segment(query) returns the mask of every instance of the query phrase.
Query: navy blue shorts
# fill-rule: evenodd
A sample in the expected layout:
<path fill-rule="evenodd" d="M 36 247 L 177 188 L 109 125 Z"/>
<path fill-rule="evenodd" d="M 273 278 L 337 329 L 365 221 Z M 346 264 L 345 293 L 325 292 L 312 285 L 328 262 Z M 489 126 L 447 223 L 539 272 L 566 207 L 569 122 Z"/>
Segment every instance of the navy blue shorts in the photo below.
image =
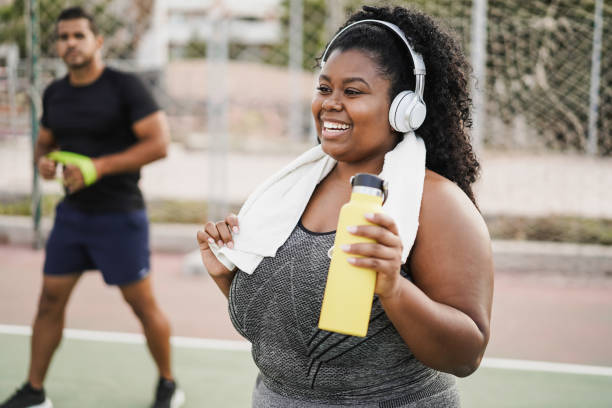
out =
<path fill-rule="evenodd" d="M 78 273 L 88 270 L 100 270 L 106 283 L 110 285 L 125 285 L 142 279 L 148 274 L 150 265 L 149 261 L 150 253 L 149 246 L 148 221 L 146 211 L 142 209 L 123 212 L 89 213 L 78 210 L 65 201 L 57 205 L 54 225 L 46 244 L 46 256 L 44 266 L 44 275 L 62 275 Z"/>

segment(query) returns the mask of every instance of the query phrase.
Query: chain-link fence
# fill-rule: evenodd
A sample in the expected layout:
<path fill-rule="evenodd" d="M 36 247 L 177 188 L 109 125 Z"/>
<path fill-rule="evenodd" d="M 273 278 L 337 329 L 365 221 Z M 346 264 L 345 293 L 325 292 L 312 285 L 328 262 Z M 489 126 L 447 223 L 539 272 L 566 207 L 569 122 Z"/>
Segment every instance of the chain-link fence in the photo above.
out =
<path fill-rule="evenodd" d="M 30 165 L 30 96 L 36 102 L 45 86 L 53 79 L 66 74 L 65 66 L 54 54 L 55 20 L 64 6 L 81 4 L 93 14 L 105 39 L 104 57 L 108 64 L 139 73 L 152 89 L 169 116 L 173 141 L 182 148 L 211 152 L 210 167 L 219 166 L 228 152 L 298 152 L 314 138 L 310 113 L 314 65 L 325 44 L 347 16 L 365 2 L 354 0 L 258 0 L 256 8 L 249 0 L 140 0 L 136 1 L 114 0 L 67 1 L 61 0 L 0 0 L 0 141 L 3 147 L 1 172 L 12 176 L 0 186 L 3 191 L 29 192 L 32 177 L 16 175 L 13 169 Z M 544 150 L 588 152 L 608 157 L 612 152 L 612 52 L 611 35 L 612 3 L 601 0 L 451 0 L 373 1 L 369 5 L 413 5 L 436 17 L 455 30 L 468 55 L 474 58 L 478 49 L 473 22 L 482 21 L 484 30 L 482 67 L 474 66 L 483 109 L 477 118 L 484 149 L 522 149 L 530 152 Z M 28 70 L 28 42 L 34 37 L 30 50 L 40 50 L 32 70 Z M 475 19 L 477 2 L 484 7 L 483 19 Z M 217 175 L 215 183 L 224 183 L 223 178 Z"/>
<path fill-rule="evenodd" d="M 27 55 L 27 26 L 32 20 L 25 14 L 30 6 L 38 11 L 38 38 L 40 82 L 41 88 L 66 72 L 63 63 L 54 56 L 55 20 L 62 7 L 81 3 L 93 14 L 105 38 L 104 55 L 110 64 L 140 72 L 153 88 L 172 120 L 174 140 L 192 147 L 207 147 L 207 105 L 216 86 L 211 59 L 225 58 L 226 105 L 231 149 L 248 148 L 268 139 L 303 138 L 311 132 L 308 103 L 311 95 L 313 66 L 326 41 L 342 22 L 347 14 L 360 6 L 361 2 L 352 0 L 266 0 L 251 8 L 248 1 L 193 1 L 141 0 L 137 1 L 105 0 L 68 2 L 63 0 L 16 0 L 0 3 L 2 47 L 0 51 L 1 78 L 0 99 L 2 113 L 0 135 L 28 133 L 24 97 L 27 85 L 24 61 Z M 544 147 L 561 150 L 585 151 L 589 134 L 589 113 L 591 109 L 593 60 L 599 60 L 599 85 L 595 91 L 599 109 L 596 123 L 598 152 L 605 156 L 612 151 L 611 124 L 610 24 L 612 5 L 602 2 L 600 50 L 595 58 L 596 0 L 539 0 L 530 2 L 488 0 L 487 5 L 486 80 L 484 84 L 486 100 L 486 120 L 483 124 L 484 146 L 509 148 L 522 147 Z M 370 4 L 410 4 L 438 17 L 455 29 L 469 55 L 473 0 L 408 1 L 371 1 Z M 215 30 L 215 19 L 222 22 L 216 25 L 225 29 Z"/>

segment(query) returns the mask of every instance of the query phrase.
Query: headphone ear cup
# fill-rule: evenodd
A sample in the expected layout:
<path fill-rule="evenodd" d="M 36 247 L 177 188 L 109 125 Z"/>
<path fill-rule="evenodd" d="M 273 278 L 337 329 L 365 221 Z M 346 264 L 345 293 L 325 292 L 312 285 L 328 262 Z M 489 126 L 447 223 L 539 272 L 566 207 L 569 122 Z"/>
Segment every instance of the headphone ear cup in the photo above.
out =
<path fill-rule="evenodd" d="M 425 105 L 413 91 L 402 91 L 393 99 L 389 112 L 389 121 L 392 128 L 399 132 L 404 133 L 418 129 L 424 121 L 426 114 L 426 109 Z"/>

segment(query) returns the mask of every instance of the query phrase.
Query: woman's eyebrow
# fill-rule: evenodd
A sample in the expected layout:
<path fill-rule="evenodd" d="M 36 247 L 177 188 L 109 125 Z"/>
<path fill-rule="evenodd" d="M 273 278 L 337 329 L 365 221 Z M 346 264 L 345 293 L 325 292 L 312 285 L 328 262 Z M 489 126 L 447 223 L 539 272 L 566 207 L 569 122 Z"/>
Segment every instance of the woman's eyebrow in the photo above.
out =
<path fill-rule="evenodd" d="M 360 82 L 364 84 L 369 90 L 370 87 L 367 81 L 360 77 L 350 77 L 342 80 L 343 85 L 345 85 L 352 82 Z M 328 82 L 331 82 L 331 78 L 326 75 L 322 74 L 319 77 L 319 78 Z"/>

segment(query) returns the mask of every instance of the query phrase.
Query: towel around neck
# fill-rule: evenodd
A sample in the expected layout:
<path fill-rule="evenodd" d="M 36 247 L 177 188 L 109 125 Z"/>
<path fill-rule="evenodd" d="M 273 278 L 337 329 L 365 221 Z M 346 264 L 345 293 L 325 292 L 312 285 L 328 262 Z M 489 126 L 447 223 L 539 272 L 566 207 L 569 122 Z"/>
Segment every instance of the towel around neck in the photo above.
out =
<path fill-rule="evenodd" d="M 298 157 L 263 183 L 247 198 L 238 215 L 240 233 L 233 236 L 234 248 L 220 247 L 214 244 L 209 245 L 213 252 L 230 271 L 236 267 L 249 274 L 253 272 L 264 257 L 274 256 L 277 250 L 286 240 L 300 219 L 316 186 L 335 167 L 336 161 L 322 151 L 321 145 L 317 145 Z M 416 237 L 424 182 L 426 149 L 423 140 L 413 133 L 406 133 L 402 141 L 392 150 L 385 154 L 383 168 L 379 176 L 388 182 L 389 193 L 382 209 L 396 221 L 403 246 L 402 263 L 406 261 Z"/>

